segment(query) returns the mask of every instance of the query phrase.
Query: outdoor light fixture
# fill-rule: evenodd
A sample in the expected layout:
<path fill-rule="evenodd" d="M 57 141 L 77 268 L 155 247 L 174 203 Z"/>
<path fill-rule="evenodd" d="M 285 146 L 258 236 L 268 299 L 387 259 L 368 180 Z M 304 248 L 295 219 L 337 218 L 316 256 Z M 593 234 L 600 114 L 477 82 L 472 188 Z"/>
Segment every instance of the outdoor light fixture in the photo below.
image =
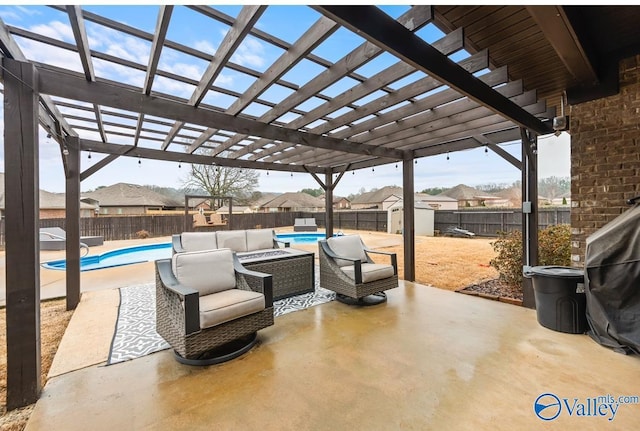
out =
<path fill-rule="evenodd" d="M 178 169 L 179 168 L 181 168 L 181 161 L 179 161 Z"/>
<path fill-rule="evenodd" d="M 91 159 L 92 158 L 91 154 L 91 150 L 89 150 L 88 155 L 88 159 Z"/>
<path fill-rule="evenodd" d="M 139 155 L 138 158 L 138 165 L 141 166 L 141 160 Z"/>
<path fill-rule="evenodd" d="M 69 151 L 67 147 L 65 146 L 64 145 L 62 152 L 62 154 L 66 156 L 69 155 Z"/>
<path fill-rule="evenodd" d="M 448 152 L 446 158 L 447 161 L 450 160 L 450 157 Z"/>

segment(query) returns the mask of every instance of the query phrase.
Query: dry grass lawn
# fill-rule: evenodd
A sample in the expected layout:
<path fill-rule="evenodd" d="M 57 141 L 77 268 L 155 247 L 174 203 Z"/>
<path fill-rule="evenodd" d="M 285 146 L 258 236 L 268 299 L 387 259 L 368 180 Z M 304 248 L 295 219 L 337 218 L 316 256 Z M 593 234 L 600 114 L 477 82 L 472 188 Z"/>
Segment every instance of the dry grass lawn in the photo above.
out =
<path fill-rule="evenodd" d="M 46 377 L 62 337 L 73 313 L 72 311 L 66 311 L 66 302 L 63 298 L 58 300 L 46 301 L 41 302 L 41 350 L 42 362 L 41 371 L 42 385 L 46 384 Z M 16 431 L 24 429 L 34 405 L 6 413 L 6 377 L 7 373 L 6 348 L 6 308 L 1 308 L 0 313 L 0 403 L 1 408 L 0 425 L 0 431 Z"/>
<path fill-rule="evenodd" d="M 416 282 L 448 290 L 458 290 L 469 285 L 497 277 L 497 271 L 488 265 L 495 254 L 490 244 L 493 239 L 479 238 L 470 239 L 443 237 L 417 237 L 416 242 Z M 65 310 L 65 299 L 42 302 L 41 310 L 42 366 L 42 385 L 46 384 L 46 377 L 63 334 L 73 313 Z M 6 413 L 5 407 L 6 399 L 6 311 L 3 307 L 0 311 L 0 401 L 0 431 L 20 431 L 25 427 L 34 405 Z M 397 253 L 400 277 L 403 277 L 403 246 L 384 247 L 380 249 Z"/>
<path fill-rule="evenodd" d="M 495 239 L 487 238 L 475 238 L 471 239 L 447 237 L 417 237 L 416 242 L 416 282 L 448 290 L 458 290 L 471 284 L 496 278 L 498 274 L 496 270 L 488 265 L 495 254 L 490 244 Z M 380 250 L 394 252 L 398 255 L 399 276 L 402 277 L 404 272 L 403 246 L 386 247 Z"/>

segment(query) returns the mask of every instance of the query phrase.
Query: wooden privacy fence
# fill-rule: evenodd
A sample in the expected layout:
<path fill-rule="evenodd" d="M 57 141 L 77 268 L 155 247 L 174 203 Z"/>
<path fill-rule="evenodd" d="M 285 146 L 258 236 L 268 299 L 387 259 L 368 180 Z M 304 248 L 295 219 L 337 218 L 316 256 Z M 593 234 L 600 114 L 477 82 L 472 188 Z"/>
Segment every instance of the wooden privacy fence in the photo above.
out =
<path fill-rule="evenodd" d="M 466 229 L 480 236 L 497 236 L 499 231 L 510 232 L 516 230 L 522 230 L 522 210 L 503 210 L 499 211 L 493 210 L 445 210 L 435 211 L 434 229 L 443 232 L 451 226 Z M 564 224 L 570 224 L 570 208 L 546 208 L 544 209 L 539 209 L 538 214 L 539 229 L 543 229 L 551 225 Z"/>
<path fill-rule="evenodd" d="M 105 216 L 90 218 L 81 218 L 80 223 L 81 236 L 103 236 L 106 241 L 131 239 L 138 238 L 138 232 L 145 231 L 152 237 L 167 236 L 184 231 L 184 214 L 178 215 Z M 442 232 L 451 226 L 461 227 L 482 236 L 496 236 L 499 231 L 521 230 L 521 210 L 498 211 L 484 210 L 440 210 L 435 212 L 434 229 Z M 231 228 L 236 229 L 272 228 L 293 226 L 295 218 L 313 217 L 319 227 L 325 228 L 325 212 L 279 212 L 270 213 L 233 214 Z M 349 229 L 387 232 L 387 211 L 362 210 L 360 211 L 335 211 L 334 216 L 334 230 Z M 557 224 L 570 224 L 570 208 L 565 208 L 539 209 L 539 223 L 540 229 Z M 65 218 L 40 219 L 40 227 L 60 227 L 65 230 Z M 5 245 L 4 220 L 0 220 L 0 246 Z M 191 227 L 191 219 L 187 224 Z"/>

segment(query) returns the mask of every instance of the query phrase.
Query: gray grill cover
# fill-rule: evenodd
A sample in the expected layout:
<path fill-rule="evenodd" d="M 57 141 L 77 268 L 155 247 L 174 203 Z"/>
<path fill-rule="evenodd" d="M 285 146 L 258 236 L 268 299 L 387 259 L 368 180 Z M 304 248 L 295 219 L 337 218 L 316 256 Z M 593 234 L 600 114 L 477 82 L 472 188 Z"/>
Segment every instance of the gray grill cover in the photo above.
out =
<path fill-rule="evenodd" d="M 601 345 L 613 348 L 622 353 L 640 353 L 640 204 L 637 204 L 588 237 L 585 258 L 585 288 L 587 303 L 587 318 L 590 328 L 589 335 Z"/>

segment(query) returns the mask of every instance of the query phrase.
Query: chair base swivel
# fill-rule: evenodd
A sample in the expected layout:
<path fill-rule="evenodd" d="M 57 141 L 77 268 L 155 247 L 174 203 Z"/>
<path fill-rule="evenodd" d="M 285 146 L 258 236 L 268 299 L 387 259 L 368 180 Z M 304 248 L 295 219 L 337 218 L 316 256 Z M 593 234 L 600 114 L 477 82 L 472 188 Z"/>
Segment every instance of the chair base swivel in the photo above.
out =
<path fill-rule="evenodd" d="M 183 358 L 178 352 L 174 351 L 174 355 L 177 361 L 185 365 L 202 366 L 212 365 L 222 363 L 236 358 L 244 354 L 253 348 L 257 342 L 257 332 L 256 332 L 249 335 L 216 348 L 203 353 L 195 358 Z"/>
<path fill-rule="evenodd" d="M 367 306 L 377 305 L 383 303 L 387 301 L 387 297 L 385 292 L 379 292 L 360 298 L 354 298 L 341 294 L 336 294 L 336 300 L 340 302 L 348 305 Z"/>

